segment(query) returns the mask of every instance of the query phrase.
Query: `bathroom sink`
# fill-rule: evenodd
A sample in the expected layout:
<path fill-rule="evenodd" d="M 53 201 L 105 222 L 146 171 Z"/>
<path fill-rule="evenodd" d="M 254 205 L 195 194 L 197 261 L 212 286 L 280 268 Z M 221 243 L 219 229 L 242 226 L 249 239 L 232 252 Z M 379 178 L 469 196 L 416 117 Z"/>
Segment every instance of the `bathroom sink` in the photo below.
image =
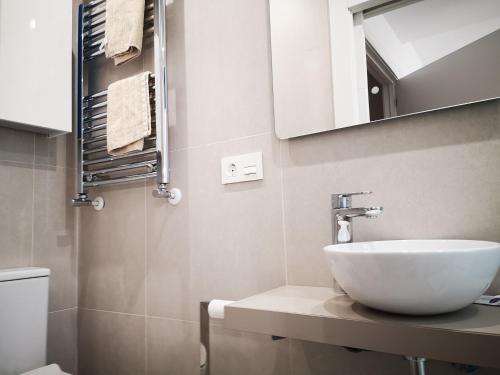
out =
<path fill-rule="evenodd" d="M 331 245 L 324 248 L 328 264 L 335 279 L 351 298 L 369 307 L 395 313 L 415 315 L 425 315 L 445 313 L 457 310 L 469 305 L 485 292 L 497 273 L 500 263 L 500 244 L 492 242 L 465 240 L 402 240 L 396 241 L 361 242 Z"/>

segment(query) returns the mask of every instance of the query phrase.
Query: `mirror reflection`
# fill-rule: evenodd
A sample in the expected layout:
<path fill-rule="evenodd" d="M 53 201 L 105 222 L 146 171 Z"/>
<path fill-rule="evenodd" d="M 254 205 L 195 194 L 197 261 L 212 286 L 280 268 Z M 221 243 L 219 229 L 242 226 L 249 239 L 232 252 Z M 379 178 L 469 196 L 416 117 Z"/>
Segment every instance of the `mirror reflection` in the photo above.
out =
<path fill-rule="evenodd" d="M 280 138 L 288 138 L 330 130 L 499 97 L 500 91 L 500 0 L 407 0 L 395 1 L 373 0 L 270 0 L 271 39 L 276 132 Z"/>

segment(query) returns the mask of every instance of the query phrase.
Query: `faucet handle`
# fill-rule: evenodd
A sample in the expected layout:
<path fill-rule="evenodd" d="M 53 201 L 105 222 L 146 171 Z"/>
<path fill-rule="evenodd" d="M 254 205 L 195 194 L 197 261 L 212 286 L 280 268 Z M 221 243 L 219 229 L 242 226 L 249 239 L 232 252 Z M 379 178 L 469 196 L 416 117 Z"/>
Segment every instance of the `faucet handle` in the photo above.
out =
<path fill-rule="evenodd" d="M 360 192 L 342 193 L 332 194 L 331 196 L 332 208 L 350 208 L 351 206 L 352 199 L 351 197 L 355 195 L 363 195 L 372 194 L 372 192 L 370 191 L 364 191 Z"/>

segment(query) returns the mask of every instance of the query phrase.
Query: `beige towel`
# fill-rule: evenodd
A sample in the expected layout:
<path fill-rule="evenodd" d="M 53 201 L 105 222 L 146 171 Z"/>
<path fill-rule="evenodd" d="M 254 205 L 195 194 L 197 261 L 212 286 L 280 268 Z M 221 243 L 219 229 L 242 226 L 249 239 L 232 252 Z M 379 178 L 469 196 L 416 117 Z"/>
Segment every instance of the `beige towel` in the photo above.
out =
<path fill-rule="evenodd" d="M 107 98 L 107 147 L 109 155 L 121 155 L 133 151 L 143 150 L 144 144 L 144 138 L 151 135 L 151 109 L 149 95 L 149 78 L 150 72 L 145 72 L 113 83 L 108 87 Z"/>
<path fill-rule="evenodd" d="M 144 19 L 145 0 L 106 0 L 106 7 L 105 42 L 105 52 L 106 58 L 113 58 L 116 65 L 121 65 L 139 56 L 141 53 L 143 37 Z"/>

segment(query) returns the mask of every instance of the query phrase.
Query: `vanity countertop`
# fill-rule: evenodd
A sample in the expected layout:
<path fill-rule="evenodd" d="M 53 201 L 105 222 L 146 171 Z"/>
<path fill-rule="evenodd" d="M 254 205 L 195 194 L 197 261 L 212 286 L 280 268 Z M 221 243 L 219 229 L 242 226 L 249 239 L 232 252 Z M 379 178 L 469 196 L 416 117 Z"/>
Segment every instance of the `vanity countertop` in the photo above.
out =
<path fill-rule="evenodd" d="M 366 307 L 354 301 L 345 295 L 336 294 L 331 288 L 296 286 L 289 285 L 258 294 L 226 306 L 224 324 L 226 328 L 292 338 L 322 343 L 396 354 L 416 356 L 445 361 L 489 367 L 500 368 L 500 307 L 473 305 L 457 312 L 441 315 L 425 317 L 404 316 L 381 312 Z"/>

